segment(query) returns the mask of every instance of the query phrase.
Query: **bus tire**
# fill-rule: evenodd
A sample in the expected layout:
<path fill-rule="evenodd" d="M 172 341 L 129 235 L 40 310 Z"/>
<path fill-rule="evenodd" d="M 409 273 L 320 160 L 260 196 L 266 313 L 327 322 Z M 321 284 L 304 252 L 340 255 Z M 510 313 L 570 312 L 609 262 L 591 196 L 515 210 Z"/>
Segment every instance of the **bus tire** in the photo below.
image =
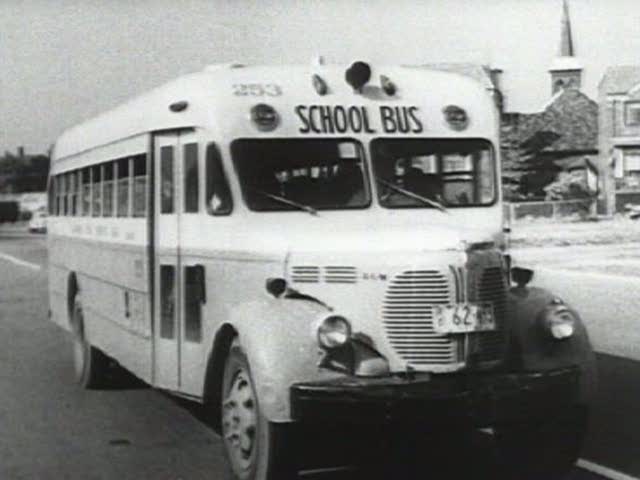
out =
<path fill-rule="evenodd" d="M 588 416 L 588 408 L 584 406 L 576 406 L 560 417 L 549 418 L 545 421 L 507 426 L 495 429 L 495 436 L 496 448 L 503 479 L 514 480 L 559 480 L 565 478 L 570 472 L 578 458 L 587 432 Z"/>
<path fill-rule="evenodd" d="M 74 298 L 72 310 L 72 317 L 71 321 L 73 337 L 73 346 L 74 370 L 76 383 L 85 389 L 93 389 L 105 387 L 110 364 L 110 359 L 100 350 L 90 345 L 86 338 L 84 331 L 84 321 L 82 304 L 82 300 L 79 291 Z"/>
<path fill-rule="evenodd" d="M 265 418 L 259 407 L 258 399 L 247 358 L 236 339 L 232 345 L 225 362 L 222 385 L 221 400 L 221 431 L 226 462 L 227 478 L 235 480 L 282 480 L 293 478 L 295 473 L 292 464 L 293 455 L 291 450 L 287 451 L 286 445 L 290 432 L 288 425 L 271 423 Z"/>

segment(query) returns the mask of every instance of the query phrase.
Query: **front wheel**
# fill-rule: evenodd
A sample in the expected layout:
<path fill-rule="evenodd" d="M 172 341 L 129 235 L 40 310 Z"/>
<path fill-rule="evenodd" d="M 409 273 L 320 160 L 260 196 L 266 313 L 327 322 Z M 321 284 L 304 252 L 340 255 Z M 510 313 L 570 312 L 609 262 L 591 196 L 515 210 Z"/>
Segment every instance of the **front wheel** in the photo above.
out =
<path fill-rule="evenodd" d="M 284 451 L 288 433 L 287 426 L 275 424 L 268 421 L 261 412 L 250 368 L 246 356 L 236 340 L 230 349 L 225 365 L 223 379 L 221 400 L 222 432 L 225 454 L 227 461 L 229 478 L 237 480 L 283 480 L 293 477 L 292 452 Z"/>
<path fill-rule="evenodd" d="M 98 349 L 90 345 L 85 336 L 82 300 L 79 292 L 75 297 L 74 301 L 71 321 L 73 337 L 74 367 L 75 377 L 76 382 L 85 389 L 90 389 L 104 387 L 106 384 L 110 362 L 108 357 Z"/>
<path fill-rule="evenodd" d="M 521 425 L 514 425 L 495 429 L 495 438 L 498 455 L 505 479 L 532 480 L 559 480 L 566 477 L 577 460 L 579 456 L 587 430 L 588 418 L 588 409 L 584 406 L 576 406 L 562 415 L 543 421 Z"/>

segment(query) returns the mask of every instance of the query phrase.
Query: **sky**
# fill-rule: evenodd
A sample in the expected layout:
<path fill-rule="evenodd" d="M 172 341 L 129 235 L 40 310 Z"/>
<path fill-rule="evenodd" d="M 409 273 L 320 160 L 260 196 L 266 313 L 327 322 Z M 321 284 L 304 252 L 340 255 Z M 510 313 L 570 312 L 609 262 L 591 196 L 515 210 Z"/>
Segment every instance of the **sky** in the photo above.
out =
<path fill-rule="evenodd" d="M 388 64 L 416 64 L 436 62 L 476 62 L 501 67 L 508 111 L 538 111 L 550 97 L 549 67 L 559 49 L 562 0 L 176 0 L 0 0 L 0 152 L 24 146 L 28 153 L 45 152 L 63 130 L 173 78 L 214 63 L 273 64 L 307 63 L 321 54 L 328 63 L 351 63 L 356 60 Z M 607 66 L 640 64 L 640 2 L 636 0 L 568 0 L 576 55 L 584 66 L 583 91 L 596 100 L 597 86 Z"/>

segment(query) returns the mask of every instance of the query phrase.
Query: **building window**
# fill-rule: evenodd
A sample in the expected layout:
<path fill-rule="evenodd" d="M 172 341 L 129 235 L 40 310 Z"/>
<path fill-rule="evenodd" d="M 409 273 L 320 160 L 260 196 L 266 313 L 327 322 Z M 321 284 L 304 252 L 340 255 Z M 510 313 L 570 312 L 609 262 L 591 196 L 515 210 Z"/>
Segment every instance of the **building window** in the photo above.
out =
<path fill-rule="evenodd" d="M 640 102 L 629 102 L 625 104 L 625 125 L 630 126 L 640 126 Z"/>

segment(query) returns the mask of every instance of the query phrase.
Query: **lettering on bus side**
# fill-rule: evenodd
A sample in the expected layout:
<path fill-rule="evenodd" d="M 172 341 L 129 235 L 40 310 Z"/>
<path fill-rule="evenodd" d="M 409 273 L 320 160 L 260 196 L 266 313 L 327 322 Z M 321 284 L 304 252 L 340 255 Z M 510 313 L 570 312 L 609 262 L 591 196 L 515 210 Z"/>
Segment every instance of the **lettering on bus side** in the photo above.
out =
<path fill-rule="evenodd" d="M 297 105 L 294 110 L 300 122 L 299 133 L 329 134 L 342 133 L 359 133 L 374 134 L 380 132 L 387 134 L 406 134 L 410 133 L 417 134 L 423 132 L 423 124 L 419 116 L 419 108 L 415 106 L 379 106 L 375 116 L 364 106 Z"/>

